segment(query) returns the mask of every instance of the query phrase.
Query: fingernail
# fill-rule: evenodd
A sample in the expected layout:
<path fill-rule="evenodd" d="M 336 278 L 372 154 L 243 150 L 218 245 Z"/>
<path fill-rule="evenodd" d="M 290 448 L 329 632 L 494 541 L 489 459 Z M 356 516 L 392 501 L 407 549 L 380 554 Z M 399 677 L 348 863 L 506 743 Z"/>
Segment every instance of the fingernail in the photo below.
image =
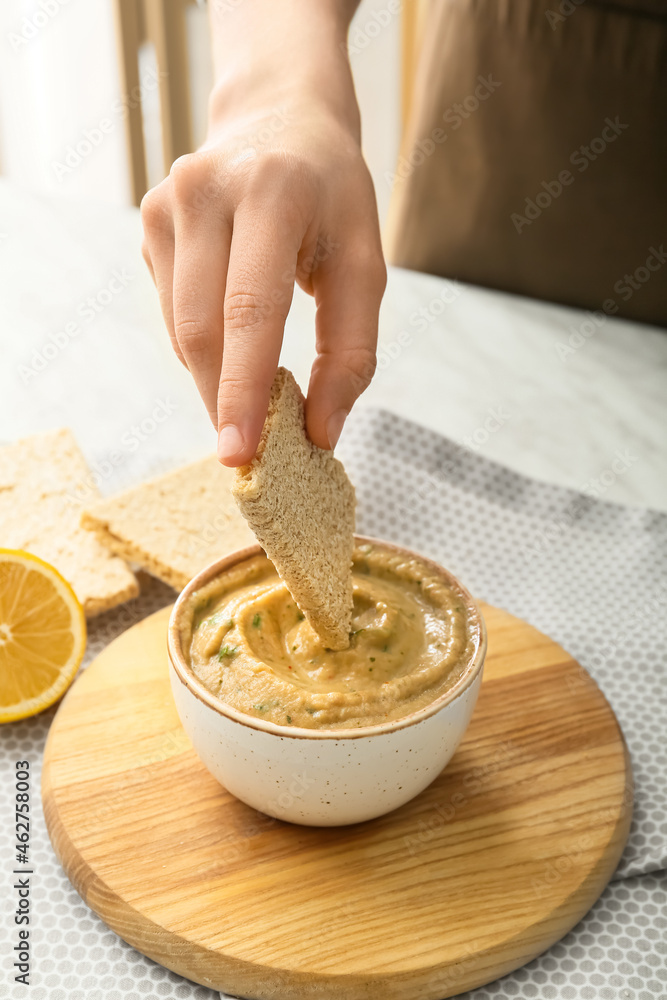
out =
<path fill-rule="evenodd" d="M 332 414 L 328 419 L 326 423 L 326 430 L 330 449 L 334 449 L 338 441 L 348 414 L 344 409 L 339 409 Z"/>
<path fill-rule="evenodd" d="M 228 424 L 219 429 L 217 452 L 219 460 L 224 461 L 235 457 L 241 450 L 244 444 L 244 440 L 242 434 L 236 426 L 232 424 Z"/>

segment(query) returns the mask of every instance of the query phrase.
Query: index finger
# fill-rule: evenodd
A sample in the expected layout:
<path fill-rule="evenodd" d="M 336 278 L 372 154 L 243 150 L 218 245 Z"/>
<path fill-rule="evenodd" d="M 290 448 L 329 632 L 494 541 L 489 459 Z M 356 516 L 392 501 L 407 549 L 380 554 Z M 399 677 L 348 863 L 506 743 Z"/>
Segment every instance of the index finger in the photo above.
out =
<path fill-rule="evenodd" d="M 263 212 L 238 212 L 234 221 L 224 305 L 224 346 L 218 396 L 218 458 L 224 465 L 237 466 L 248 463 L 255 455 L 267 410 L 271 387 L 277 370 L 286 319 L 293 296 L 297 257 L 302 235 L 291 225 L 284 223 L 270 210 Z"/>

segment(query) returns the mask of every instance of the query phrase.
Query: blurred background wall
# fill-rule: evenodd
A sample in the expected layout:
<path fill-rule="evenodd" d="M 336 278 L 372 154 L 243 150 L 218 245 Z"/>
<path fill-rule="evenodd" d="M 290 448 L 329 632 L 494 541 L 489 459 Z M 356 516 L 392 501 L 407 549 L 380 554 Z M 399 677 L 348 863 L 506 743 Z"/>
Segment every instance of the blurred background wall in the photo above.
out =
<path fill-rule="evenodd" d="M 124 115 L 124 98 L 119 70 L 113 0 L 1 0 L 0 11 L 0 173 L 40 193 L 122 205 L 132 204 Z M 397 0 L 363 0 L 350 30 L 350 55 L 362 113 L 364 151 L 375 183 L 381 219 L 385 220 L 390 194 L 389 176 L 395 168 L 400 134 L 400 54 L 401 16 Z M 196 144 L 203 138 L 211 70 L 206 6 L 194 5 L 187 9 L 187 42 L 189 51 L 192 125 Z M 141 51 L 140 68 L 148 177 L 151 185 L 161 179 L 159 103 L 154 54 L 148 45 Z M 69 150 L 88 137 L 91 150 L 79 158 Z"/>

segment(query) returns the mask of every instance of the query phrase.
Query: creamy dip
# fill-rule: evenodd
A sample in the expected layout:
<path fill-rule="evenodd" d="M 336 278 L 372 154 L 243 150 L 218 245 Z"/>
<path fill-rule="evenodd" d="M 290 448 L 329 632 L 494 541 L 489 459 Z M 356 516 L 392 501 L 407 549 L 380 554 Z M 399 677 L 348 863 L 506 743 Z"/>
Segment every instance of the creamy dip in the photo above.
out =
<path fill-rule="evenodd" d="M 193 672 L 213 695 L 243 713 L 284 726 L 333 729 L 373 725 L 401 718 L 435 701 L 457 681 L 476 654 L 481 640 L 479 623 L 464 594 L 421 561 L 380 545 L 363 545 L 355 550 L 353 564 L 354 605 L 350 647 L 336 652 L 326 648 L 303 615 L 267 557 L 262 554 L 235 565 L 194 593 L 181 644 Z"/>

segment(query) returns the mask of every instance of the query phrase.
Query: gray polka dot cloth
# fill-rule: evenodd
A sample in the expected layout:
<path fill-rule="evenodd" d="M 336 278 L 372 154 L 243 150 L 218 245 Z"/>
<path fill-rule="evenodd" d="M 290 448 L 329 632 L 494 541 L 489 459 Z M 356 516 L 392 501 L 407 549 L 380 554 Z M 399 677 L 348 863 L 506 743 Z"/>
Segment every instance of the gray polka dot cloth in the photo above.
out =
<path fill-rule="evenodd" d="M 667 1000 L 667 786 L 667 705 L 664 658 L 667 641 L 667 516 L 623 507 L 530 480 L 391 414 L 360 408 L 347 425 L 338 451 L 358 490 L 358 531 L 407 544 L 446 565 L 479 597 L 519 615 L 561 643 L 591 672 L 613 705 L 628 741 L 636 782 L 636 804 L 630 840 L 614 878 L 590 912 L 565 938 L 537 959 L 501 980 L 464 995 L 471 1000 L 515 998 L 551 1000 Z M 13 981 L 14 897 L 5 871 L 0 922 L 0 998 L 44 1000 L 153 1000 L 160 998 L 225 998 L 155 964 L 118 938 L 82 901 L 58 865 L 46 832 L 38 790 L 44 744 L 55 709 L 0 729 L 0 807 L 3 818 L 11 816 L 15 760 L 30 759 L 32 775 L 32 964 L 30 989 Z M 93 621 L 84 667 L 117 635 L 142 618 L 173 600 L 173 590 L 148 578 L 138 599 Z M 14 839 L 9 821 L 0 824 L 0 858 L 14 858 Z M 627 594 L 625 580 L 632 582 L 632 595 Z"/>

